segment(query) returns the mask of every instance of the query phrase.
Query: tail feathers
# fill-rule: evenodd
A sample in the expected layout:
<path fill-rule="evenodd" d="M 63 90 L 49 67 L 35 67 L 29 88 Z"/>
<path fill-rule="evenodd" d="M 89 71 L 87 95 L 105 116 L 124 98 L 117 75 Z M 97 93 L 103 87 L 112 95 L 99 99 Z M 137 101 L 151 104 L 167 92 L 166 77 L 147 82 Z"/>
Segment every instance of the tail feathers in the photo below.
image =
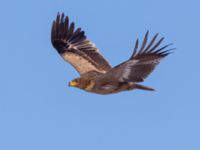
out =
<path fill-rule="evenodd" d="M 155 91 L 155 89 L 153 89 L 153 88 L 142 85 L 138 84 L 134 84 L 134 88 L 137 89 L 146 90 L 151 91 Z"/>

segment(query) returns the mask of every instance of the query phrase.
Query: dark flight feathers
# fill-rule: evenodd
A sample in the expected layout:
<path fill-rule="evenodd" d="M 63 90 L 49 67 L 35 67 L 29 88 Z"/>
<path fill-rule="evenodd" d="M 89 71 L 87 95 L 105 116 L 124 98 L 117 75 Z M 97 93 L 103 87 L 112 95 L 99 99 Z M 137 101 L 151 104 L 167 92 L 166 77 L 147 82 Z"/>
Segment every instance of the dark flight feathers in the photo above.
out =
<path fill-rule="evenodd" d="M 157 64 L 159 64 L 160 60 L 166 56 L 172 52 L 170 51 L 174 50 L 174 48 L 170 49 L 166 49 L 173 44 L 170 44 L 166 45 L 160 48 L 159 47 L 159 46 L 164 39 L 164 37 L 163 37 L 156 42 L 155 41 L 158 35 L 157 33 L 152 39 L 148 45 L 147 43 L 149 31 L 147 31 L 143 40 L 141 48 L 138 50 L 139 45 L 139 41 L 137 38 L 135 45 L 132 56 L 131 55 L 130 59 L 116 66 L 103 76 L 101 78 L 107 79 L 110 78 L 113 80 L 117 80 L 121 82 L 141 82 L 153 71 Z"/>
<path fill-rule="evenodd" d="M 63 15 L 58 14 L 56 20 L 53 22 L 51 36 L 51 40 L 53 45 L 61 56 L 67 61 L 69 61 L 77 70 L 80 74 L 93 70 L 95 67 L 96 71 L 97 71 L 101 72 L 105 72 L 112 68 L 109 64 L 103 57 L 93 43 L 89 41 L 86 37 L 85 33 L 80 29 L 82 28 L 77 28 L 75 31 L 75 27 L 74 22 L 70 23 L 68 17 L 64 17 L 64 13 L 61 14 Z M 75 63 L 76 62 L 71 61 L 72 57 L 75 57 L 83 64 L 87 67 L 86 70 L 81 69 L 77 66 L 80 65 Z"/>

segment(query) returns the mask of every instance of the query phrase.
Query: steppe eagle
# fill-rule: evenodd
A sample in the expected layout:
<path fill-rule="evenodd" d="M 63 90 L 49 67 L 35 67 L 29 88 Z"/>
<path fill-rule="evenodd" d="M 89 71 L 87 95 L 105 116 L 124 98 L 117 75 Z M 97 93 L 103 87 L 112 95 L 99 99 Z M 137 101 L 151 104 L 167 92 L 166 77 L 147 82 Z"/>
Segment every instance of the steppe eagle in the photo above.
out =
<path fill-rule="evenodd" d="M 129 59 L 122 63 L 114 67 L 112 67 L 105 58 L 101 55 L 99 51 L 93 43 L 89 40 L 87 38 L 84 32 L 79 28 L 75 29 L 75 25 L 74 22 L 69 22 L 68 16 L 65 17 L 63 12 L 60 16 L 59 12 L 56 19 L 53 22 L 51 34 L 51 42 L 54 47 L 64 60 L 68 62 L 79 72 L 80 76 L 69 82 L 69 86 L 77 87 L 86 91 L 99 94 L 107 94 L 116 93 L 128 90 L 139 89 L 153 91 L 153 88 L 138 84 L 138 82 L 142 82 L 154 69 L 161 59 L 167 56 L 173 49 L 167 48 L 173 44 L 168 44 L 162 47 L 159 47 L 161 43 L 164 39 L 164 37 L 160 38 L 156 43 L 157 36 L 158 38 L 158 33 L 154 36 L 148 44 L 147 43 L 149 31 L 147 31 L 145 35 L 142 43 L 139 49 L 139 41 L 137 38 L 135 45 L 132 55 Z"/>

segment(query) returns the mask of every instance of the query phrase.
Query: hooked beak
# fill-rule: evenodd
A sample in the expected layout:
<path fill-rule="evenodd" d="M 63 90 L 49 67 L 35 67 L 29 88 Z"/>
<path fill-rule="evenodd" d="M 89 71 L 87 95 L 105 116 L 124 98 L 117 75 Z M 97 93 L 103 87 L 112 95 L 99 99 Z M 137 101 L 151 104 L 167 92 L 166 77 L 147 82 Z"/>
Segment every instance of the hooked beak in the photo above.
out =
<path fill-rule="evenodd" d="M 68 85 L 69 86 L 73 87 L 77 85 L 77 82 L 73 81 L 70 81 Z"/>

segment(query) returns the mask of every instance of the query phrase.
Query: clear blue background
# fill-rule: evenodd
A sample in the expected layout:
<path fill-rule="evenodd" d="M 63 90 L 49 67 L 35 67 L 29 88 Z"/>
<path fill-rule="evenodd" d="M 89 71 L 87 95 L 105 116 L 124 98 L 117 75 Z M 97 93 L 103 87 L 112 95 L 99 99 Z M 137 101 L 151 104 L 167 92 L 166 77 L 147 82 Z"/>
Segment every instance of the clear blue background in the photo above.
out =
<path fill-rule="evenodd" d="M 162 1 L 158 0 L 102 0 L 98 1 L 90 0 L 58 0 L 54 1 L 46 0 L 1 0 L 0 5 L 0 109 L 0 150 L 135 150 L 200 150 L 200 92 L 199 83 L 200 71 L 199 50 L 200 30 L 200 2 L 196 0 L 185 1 L 177 0 Z M 58 11 L 64 12 L 79 26 L 85 30 L 88 38 L 92 40 L 111 63 L 115 65 L 127 59 L 131 54 L 137 36 L 141 39 L 149 28 L 151 37 L 158 32 L 166 37 L 164 44 L 173 42 L 177 50 L 162 62 L 143 84 L 156 88 L 156 92 L 141 91 L 139 90 L 104 96 L 88 93 L 75 88 L 69 88 L 67 85 L 70 80 L 78 76 L 77 72 L 68 64 L 63 61 L 53 48 L 50 41 L 50 33 L 52 22 Z"/>

